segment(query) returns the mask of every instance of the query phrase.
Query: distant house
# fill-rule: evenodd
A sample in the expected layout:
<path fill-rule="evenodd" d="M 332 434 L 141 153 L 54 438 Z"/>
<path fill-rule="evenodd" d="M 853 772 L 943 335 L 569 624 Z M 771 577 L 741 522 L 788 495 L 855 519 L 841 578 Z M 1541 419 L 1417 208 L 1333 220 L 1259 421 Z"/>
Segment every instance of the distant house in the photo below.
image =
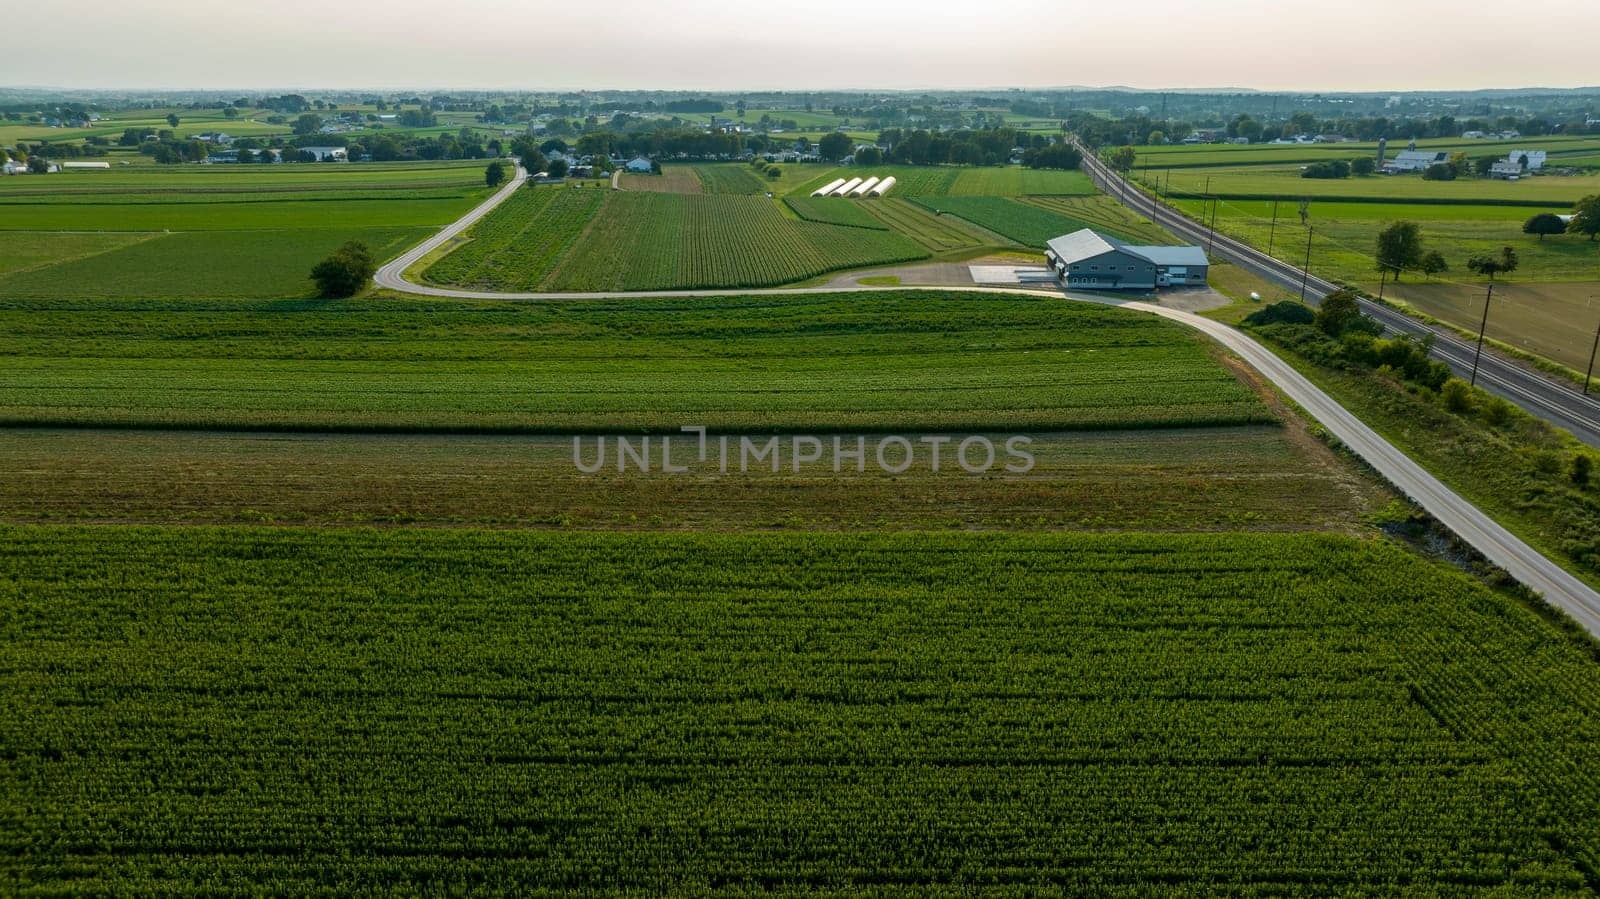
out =
<path fill-rule="evenodd" d="M 1060 280 L 1073 287 L 1146 290 L 1167 286 L 1204 285 L 1207 280 L 1209 261 L 1199 246 L 1133 246 L 1088 228 L 1048 240 L 1046 258 Z"/>
<path fill-rule="evenodd" d="M 643 157 L 636 157 L 625 164 L 626 171 L 633 173 L 650 173 L 652 170 L 652 161 Z"/>
<path fill-rule="evenodd" d="M 322 146 L 300 147 L 298 152 L 310 154 L 319 162 L 343 162 L 348 161 L 347 151 L 345 147 Z"/>
<path fill-rule="evenodd" d="M 1436 164 L 1448 162 L 1448 153 L 1441 151 L 1404 150 L 1398 153 L 1394 158 L 1383 163 L 1383 171 L 1389 174 L 1421 172 Z"/>
<path fill-rule="evenodd" d="M 7 160 L 0 167 L 0 172 L 6 175 L 23 174 L 27 173 L 27 166 L 25 162 L 14 160 Z"/>
<path fill-rule="evenodd" d="M 1501 160 L 1493 163 L 1489 173 L 1491 178 L 1502 179 L 1512 179 L 1520 177 L 1523 173 L 1523 169 L 1519 163 L 1508 160 Z"/>
<path fill-rule="evenodd" d="M 208 131 L 194 135 L 193 139 L 215 144 L 220 145 L 229 145 L 233 143 L 235 139 L 225 133 Z"/>
<path fill-rule="evenodd" d="M 1461 136 L 1464 139 L 1483 139 L 1487 137 L 1486 132 L 1479 130 L 1469 130 L 1463 132 Z"/>

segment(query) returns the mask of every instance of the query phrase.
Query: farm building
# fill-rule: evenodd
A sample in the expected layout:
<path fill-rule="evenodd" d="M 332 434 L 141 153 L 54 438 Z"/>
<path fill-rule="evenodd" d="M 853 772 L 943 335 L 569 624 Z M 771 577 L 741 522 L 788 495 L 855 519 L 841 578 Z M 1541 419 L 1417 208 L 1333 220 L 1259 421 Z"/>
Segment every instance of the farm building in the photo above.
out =
<path fill-rule="evenodd" d="M 1546 163 L 1547 151 L 1541 150 L 1513 150 L 1507 156 L 1507 161 L 1517 165 L 1520 167 L 1525 159 L 1527 171 L 1541 171 Z"/>
<path fill-rule="evenodd" d="M 108 169 L 111 167 L 109 162 L 103 161 L 68 161 L 61 164 L 63 169 Z"/>
<path fill-rule="evenodd" d="M 347 151 L 345 147 L 324 146 L 300 147 L 298 152 L 310 154 L 319 162 L 335 161 L 339 162 L 348 161 Z"/>
<path fill-rule="evenodd" d="M 1198 246 L 1133 246 L 1088 228 L 1048 240 L 1046 258 L 1060 280 L 1073 287 L 1144 290 L 1168 286 L 1205 285 L 1210 261 Z"/>
<path fill-rule="evenodd" d="M 1507 160 L 1501 160 L 1493 163 L 1489 173 L 1491 178 L 1500 179 L 1515 179 L 1520 177 L 1523 173 L 1520 163 Z"/>
<path fill-rule="evenodd" d="M 626 172 L 634 173 L 650 173 L 652 170 L 652 164 L 650 160 L 641 156 L 628 161 L 625 165 Z"/>
<path fill-rule="evenodd" d="M 1448 153 L 1441 151 L 1429 151 L 1405 150 L 1397 154 L 1394 159 L 1382 163 L 1382 170 L 1389 174 L 1417 172 L 1421 172 L 1436 164 L 1448 162 Z"/>

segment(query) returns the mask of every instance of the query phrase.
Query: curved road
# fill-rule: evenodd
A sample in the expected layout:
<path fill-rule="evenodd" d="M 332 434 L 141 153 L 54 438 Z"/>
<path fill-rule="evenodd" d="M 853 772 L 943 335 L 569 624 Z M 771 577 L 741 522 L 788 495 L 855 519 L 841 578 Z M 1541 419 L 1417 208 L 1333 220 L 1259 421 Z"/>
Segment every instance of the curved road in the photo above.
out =
<path fill-rule="evenodd" d="M 1396 487 L 1483 556 L 1572 617 L 1590 633 L 1600 637 L 1600 594 L 1521 540 L 1439 481 L 1277 356 L 1240 331 L 1204 317 L 1142 302 L 1118 302 L 1099 297 L 1066 295 L 1071 299 L 1114 304 L 1167 318 L 1200 331 L 1237 354 Z M 383 266 L 374 278 L 380 286 L 409 293 L 451 298 L 568 300 L 728 295 L 729 290 L 577 293 L 504 293 L 456 290 L 414 284 L 404 279 L 404 270 L 470 226 L 511 195 L 527 176 L 519 165 L 515 177 L 492 197 L 418 246 Z M 736 293 L 797 294 L 860 292 L 866 290 L 932 290 L 1041 296 L 1041 291 L 999 287 L 875 288 L 847 287 L 731 291 Z"/>
<path fill-rule="evenodd" d="M 1479 366 L 1476 384 L 1532 414 L 1566 430 L 1591 446 L 1600 447 L 1600 396 L 1584 396 L 1579 390 L 1485 347 Z M 1081 148 L 1086 172 L 1105 193 L 1180 236 L 1281 286 L 1298 293 L 1302 283 L 1303 271 L 1222 233 L 1214 233 L 1165 203 L 1159 202 L 1114 172 L 1090 152 Z M 1476 341 L 1464 340 L 1449 328 L 1429 324 L 1389 306 L 1362 299 L 1362 311 L 1382 323 L 1388 331 L 1434 338 L 1432 355 L 1448 364 L 1462 378 L 1470 377 Z M 1304 277 L 1308 300 L 1315 302 L 1338 289 L 1338 285 L 1312 274 Z"/>

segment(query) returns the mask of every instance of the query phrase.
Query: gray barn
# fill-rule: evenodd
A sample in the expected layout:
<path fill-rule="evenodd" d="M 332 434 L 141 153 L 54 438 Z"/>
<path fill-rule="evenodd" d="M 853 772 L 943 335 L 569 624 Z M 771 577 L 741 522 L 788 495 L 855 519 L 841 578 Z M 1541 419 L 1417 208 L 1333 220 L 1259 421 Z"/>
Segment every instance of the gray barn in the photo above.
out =
<path fill-rule="evenodd" d="M 1072 287 L 1143 290 L 1169 286 L 1206 285 L 1209 263 L 1203 251 L 1198 246 L 1133 246 L 1087 228 L 1049 240 L 1045 257 L 1060 280 Z"/>

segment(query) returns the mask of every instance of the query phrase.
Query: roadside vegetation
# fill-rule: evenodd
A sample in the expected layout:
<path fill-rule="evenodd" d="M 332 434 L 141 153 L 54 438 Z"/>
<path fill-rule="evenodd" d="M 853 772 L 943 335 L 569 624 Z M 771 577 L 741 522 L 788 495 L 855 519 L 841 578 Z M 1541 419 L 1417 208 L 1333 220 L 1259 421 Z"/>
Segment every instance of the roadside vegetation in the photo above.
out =
<path fill-rule="evenodd" d="M 1445 364 L 1427 358 L 1425 343 L 1405 338 L 1380 339 L 1376 325 L 1360 315 L 1346 292 L 1314 312 L 1289 299 L 1250 313 L 1242 322 L 1362 419 L 1448 485 L 1530 543 L 1594 585 L 1600 585 L 1600 478 L 1593 475 L 1600 453 L 1503 400 L 1453 377 Z M 1238 315 L 1240 306 L 1216 314 L 1224 318 Z"/>

